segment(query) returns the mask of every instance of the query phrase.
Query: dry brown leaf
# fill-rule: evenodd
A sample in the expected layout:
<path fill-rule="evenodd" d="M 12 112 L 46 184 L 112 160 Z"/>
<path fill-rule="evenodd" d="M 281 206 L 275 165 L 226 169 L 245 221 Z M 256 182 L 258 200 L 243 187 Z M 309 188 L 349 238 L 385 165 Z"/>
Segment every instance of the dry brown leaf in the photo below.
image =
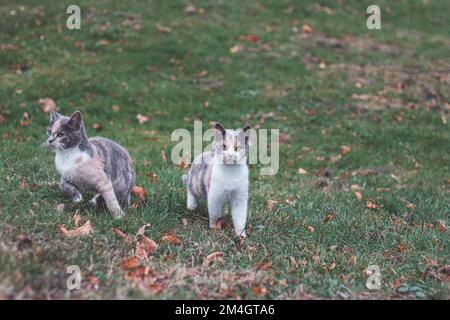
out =
<path fill-rule="evenodd" d="M 139 200 L 144 201 L 146 197 L 147 193 L 144 187 L 136 186 L 134 186 L 132 190 L 132 194 L 133 194 L 138 197 Z"/>
<path fill-rule="evenodd" d="M 111 108 L 112 110 L 112 112 L 118 112 L 120 109 L 121 108 L 117 105 L 113 104 Z"/>
<path fill-rule="evenodd" d="M 365 199 L 365 204 L 366 208 L 371 209 L 376 209 L 377 207 L 376 203 L 372 200 L 368 199 L 366 201 Z"/>
<path fill-rule="evenodd" d="M 260 42 L 261 39 L 257 36 L 253 34 L 248 34 L 246 35 L 240 35 L 236 37 L 237 40 L 242 41 L 246 41 L 256 43 Z"/>
<path fill-rule="evenodd" d="M 140 266 L 140 264 L 139 259 L 135 256 L 134 256 L 124 260 L 120 263 L 120 265 L 121 269 L 125 271 L 127 270 L 134 269 Z"/>
<path fill-rule="evenodd" d="M 255 295 L 256 296 L 258 297 L 265 296 L 267 293 L 268 292 L 266 288 L 262 286 L 258 286 L 258 285 L 254 287 L 253 286 L 252 290 Z"/>
<path fill-rule="evenodd" d="M 156 28 L 158 32 L 163 33 L 169 33 L 171 32 L 171 28 L 166 26 L 161 25 L 160 23 L 156 23 L 155 25 L 155 29 Z"/>
<path fill-rule="evenodd" d="M 24 127 L 29 125 L 31 122 L 31 120 L 28 112 L 24 112 L 22 116 L 22 119 L 20 121 L 20 126 Z"/>
<path fill-rule="evenodd" d="M 90 221 L 89 219 L 84 225 L 75 229 L 71 230 L 67 230 L 63 224 L 59 228 L 61 233 L 65 236 L 70 238 L 75 237 L 80 237 L 88 235 L 94 232 Z"/>
<path fill-rule="evenodd" d="M 330 213 L 328 213 L 324 220 L 324 223 L 326 223 L 334 219 L 334 215 L 331 211 Z"/>
<path fill-rule="evenodd" d="M 256 263 L 253 267 L 254 269 L 264 271 L 270 270 L 272 268 L 272 264 L 271 263 L 263 262 L 258 262 L 260 263 Z"/>
<path fill-rule="evenodd" d="M 75 227 L 79 227 L 78 226 L 81 220 L 81 217 L 79 213 L 76 213 L 73 218 Z"/>
<path fill-rule="evenodd" d="M 356 266 L 357 262 L 357 257 L 354 255 L 353 255 L 349 258 L 348 262 L 353 266 Z"/>
<path fill-rule="evenodd" d="M 101 131 L 103 128 L 101 124 L 97 122 L 95 122 L 94 124 L 93 122 L 92 129 L 94 129 L 96 131 Z"/>
<path fill-rule="evenodd" d="M 308 232 L 313 233 L 315 232 L 315 228 L 309 225 L 307 227 Z"/>
<path fill-rule="evenodd" d="M 355 191 L 357 192 L 354 192 L 355 199 L 358 201 L 361 201 L 362 199 L 362 195 L 359 191 Z"/>
<path fill-rule="evenodd" d="M 38 104 L 42 105 L 42 109 L 45 114 L 49 114 L 51 110 L 56 110 L 56 104 L 52 99 L 48 98 L 42 98 L 38 100 Z"/>
<path fill-rule="evenodd" d="M 190 168 L 191 166 L 191 164 L 187 162 L 183 161 L 182 161 L 178 163 L 177 162 L 176 167 L 182 170 L 186 170 Z"/>
<path fill-rule="evenodd" d="M 245 46 L 241 45 L 236 45 L 230 48 L 230 53 L 234 54 L 235 53 L 241 52 L 245 50 Z"/>
<path fill-rule="evenodd" d="M 305 33 L 309 33 L 313 32 L 313 30 L 312 26 L 308 25 L 309 24 L 304 24 L 302 27 L 302 32 Z"/>
<path fill-rule="evenodd" d="M 307 172 L 305 169 L 301 168 L 299 168 L 298 171 L 299 174 L 306 174 Z"/>
<path fill-rule="evenodd" d="M 442 232 L 445 232 L 446 230 L 446 225 L 444 221 L 438 220 L 440 221 L 437 221 L 438 226 L 438 230 Z"/>
<path fill-rule="evenodd" d="M 204 259 L 203 264 L 204 267 L 210 266 L 213 262 L 219 262 L 223 264 L 224 264 L 223 255 L 224 255 L 223 252 L 214 252 L 210 254 Z"/>
<path fill-rule="evenodd" d="M 266 200 L 266 207 L 269 212 L 271 212 L 273 209 L 275 205 L 276 203 L 277 205 L 278 201 L 272 200 Z"/>
<path fill-rule="evenodd" d="M 132 239 L 131 236 L 128 235 L 119 229 L 114 227 L 110 229 L 116 236 L 126 241 L 127 242 L 131 242 Z"/>
<path fill-rule="evenodd" d="M 156 183 L 157 181 L 157 175 L 153 172 L 149 172 L 147 175 L 148 177 L 152 183 Z"/>
<path fill-rule="evenodd" d="M 161 158 L 163 162 L 167 162 L 167 158 L 165 150 L 161 150 Z"/>
<path fill-rule="evenodd" d="M 165 233 L 161 238 L 162 241 L 170 243 L 174 245 L 181 245 L 182 243 L 182 241 L 173 233 Z"/>
<path fill-rule="evenodd" d="M 344 145 L 343 144 L 340 148 L 340 151 L 342 155 L 345 155 L 351 152 L 351 150 L 352 150 L 350 146 Z"/>
<path fill-rule="evenodd" d="M 136 242 L 135 254 L 136 256 L 137 257 L 141 259 L 148 260 L 149 256 L 155 252 L 159 247 L 153 240 L 145 236 L 141 235 L 140 237 L 141 237 L 140 241 Z"/>
<path fill-rule="evenodd" d="M 138 114 L 136 117 L 138 121 L 139 124 L 142 124 L 148 122 L 150 119 L 150 117 L 145 115 Z"/>
<path fill-rule="evenodd" d="M 336 267 L 336 263 L 333 261 L 330 265 L 328 269 L 330 270 L 330 271 L 335 269 Z"/>

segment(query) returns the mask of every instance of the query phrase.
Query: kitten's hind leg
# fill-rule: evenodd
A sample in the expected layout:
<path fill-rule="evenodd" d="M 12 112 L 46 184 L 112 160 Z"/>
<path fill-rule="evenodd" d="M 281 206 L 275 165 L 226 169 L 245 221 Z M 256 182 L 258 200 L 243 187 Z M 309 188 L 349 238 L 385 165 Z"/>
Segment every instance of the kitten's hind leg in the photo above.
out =
<path fill-rule="evenodd" d="M 110 180 L 106 178 L 106 179 L 98 183 L 97 188 L 97 189 L 101 195 L 105 202 L 108 209 L 113 216 L 114 218 L 119 219 L 123 218 L 125 214 L 122 210 L 114 192 L 113 186 Z"/>
<path fill-rule="evenodd" d="M 63 179 L 61 179 L 60 184 L 60 190 L 67 196 L 71 198 L 74 203 L 80 203 L 82 200 L 82 196 L 78 189 L 75 186 Z"/>
<path fill-rule="evenodd" d="M 197 207 L 197 201 L 195 197 L 190 191 L 191 190 L 187 189 L 187 209 L 191 211 L 196 209 Z"/>

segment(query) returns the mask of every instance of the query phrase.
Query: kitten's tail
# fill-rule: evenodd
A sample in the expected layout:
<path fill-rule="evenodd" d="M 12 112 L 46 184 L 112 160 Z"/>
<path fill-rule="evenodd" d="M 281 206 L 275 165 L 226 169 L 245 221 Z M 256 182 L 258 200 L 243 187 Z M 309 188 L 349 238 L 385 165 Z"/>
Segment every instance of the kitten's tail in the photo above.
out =
<path fill-rule="evenodd" d="M 188 179 L 187 174 L 184 174 L 181 179 L 182 179 L 183 184 L 186 186 L 187 184 L 187 177 Z"/>

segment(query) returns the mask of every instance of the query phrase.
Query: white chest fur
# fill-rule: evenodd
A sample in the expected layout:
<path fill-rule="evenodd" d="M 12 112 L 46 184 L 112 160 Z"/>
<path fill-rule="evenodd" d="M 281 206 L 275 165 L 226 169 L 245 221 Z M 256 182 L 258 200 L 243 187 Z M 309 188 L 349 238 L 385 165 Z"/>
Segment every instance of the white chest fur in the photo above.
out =
<path fill-rule="evenodd" d="M 241 192 L 248 193 L 248 168 L 246 164 L 234 165 L 214 164 L 211 180 L 211 185 L 220 186 L 219 190 L 221 190 L 226 193 L 233 192 Z"/>
<path fill-rule="evenodd" d="M 55 164 L 56 168 L 60 175 L 64 177 L 68 177 L 78 168 L 91 158 L 90 157 L 89 154 L 81 150 L 77 147 L 72 149 L 60 151 L 56 151 Z"/>

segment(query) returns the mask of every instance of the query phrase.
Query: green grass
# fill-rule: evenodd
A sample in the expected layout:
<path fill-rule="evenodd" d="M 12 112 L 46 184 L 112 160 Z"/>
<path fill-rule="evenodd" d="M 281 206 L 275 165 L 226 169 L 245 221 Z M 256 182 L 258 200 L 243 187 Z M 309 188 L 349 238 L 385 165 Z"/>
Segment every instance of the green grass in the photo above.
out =
<path fill-rule="evenodd" d="M 450 108 L 450 30 L 447 15 L 450 5 L 447 1 L 378 1 L 382 12 L 382 30 L 370 31 L 365 27 L 367 1 L 313 1 L 309 2 L 287 1 L 195 1 L 197 15 L 183 12 L 189 1 L 78 1 L 83 13 L 81 31 L 65 29 L 66 3 L 51 1 L 24 1 L 22 11 L 16 1 L 5 0 L 0 7 L 0 123 L 0 298 L 275 298 L 417 298 L 448 299 L 449 237 L 448 230 L 439 230 L 439 223 L 449 224 L 450 134 L 448 117 Z M 260 165 L 251 166 L 248 239 L 241 244 L 233 238 L 232 226 L 216 233 L 208 229 L 205 203 L 194 214 L 186 211 L 181 169 L 161 158 L 161 149 L 169 155 L 174 145 L 169 136 L 176 127 L 192 130 L 194 118 L 207 122 L 217 120 L 234 129 L 247 121 L 289 136 L 280 148 L 280 171 L 274 176 L 259 176 Z M 106 211 L 96 212 L 86 204 L 75 206 L 63 197 L 56 184 L 59 178 L 53 164 L 53 156 L 42 149 L 48 119 L 37 102 L 46 96 L 55 100 L 63 114 L 81 109 L 89 135 L 109 136 L 127 148 L 135 161 L 137 183 L 148 191 L 145 204 L 136 209 L 128 208 L 125 220 L 115 222 Z M 134 243 L 126 243 L 111 232 L 113 226 L 132 236 L 146 223 L 150 224 L 145 234 L 161 245 L 148 261 L 141 262 L 154 272 L 144 281 L 129 281 L 119 263 L 134 254 Z M 93 224 L 93 235 L 69 240 L 59 233 L 59 224 L 74 228 L 72 218 L 76 212 Z M 82 290 L 66 290 L 66 267 L 78 264 L 83 274 Z M 367 290 L 364 269 L 371 265 L 379 265 L 382 277 L 382 290 Z M 161 241 L 162 234 L 173 231 L 183 242 L 178 246 Z M 223 252 L 223 261 L 204 266 L 204 258 L 214 252 Z M 241 34 L 256 34 L 261 40 L 260 44 L 236 39 Z M 152 117 L 146 124 L 137 124 L 137 113 Z M 356 201 L 351 185 L 359 185 L 362 201 Z M 231 53 L 229 49 L 237 44 L 246 46 L 243 52 Z M 169 33 L 159 33 L 155 23 L 172 28 Z M 25 111 L 32 121 L 26 126 L 19 125 Z M 307 36 L 301 31 L 305 22 L 315 30 Z M 352 151 L 338 158 L 342 145 L 350 146 Z M 123 22 L 127 19 L 140 25 L 138 32 Z M 365 208 L 367 198 L 377 203 L 378 209 Z M 90 128 L 95 121 L 104 127 L 99 134 Z M 277 200 L 273 210 L 268 210 L 266 200 Z M 148 172 L 158 175 L 156 183 L 149 181 Z M 58 203 L 66 205 L 63 213 L 55 212 Z M 333 213 L 334 219 L 324 224 L 328 213 Z M 359 99 L 354 95 L 370 95 L 369 100 Z M 363 175 L 365 169 L 377 169 L 370 175 Z M 120 106 L 119 112 L 110 111 L 113 104 Z M 99 286 L 93 285 L 92 277 L 98 278 Z M 298 168 L 306 169 L 307 174 L 298 174 Z M 231 223 L 228 211 L 224 222 Z M 332 9 L 329 16 L 322 7 Z M 207 76 L 197 77 L 205 69 Z"/>

